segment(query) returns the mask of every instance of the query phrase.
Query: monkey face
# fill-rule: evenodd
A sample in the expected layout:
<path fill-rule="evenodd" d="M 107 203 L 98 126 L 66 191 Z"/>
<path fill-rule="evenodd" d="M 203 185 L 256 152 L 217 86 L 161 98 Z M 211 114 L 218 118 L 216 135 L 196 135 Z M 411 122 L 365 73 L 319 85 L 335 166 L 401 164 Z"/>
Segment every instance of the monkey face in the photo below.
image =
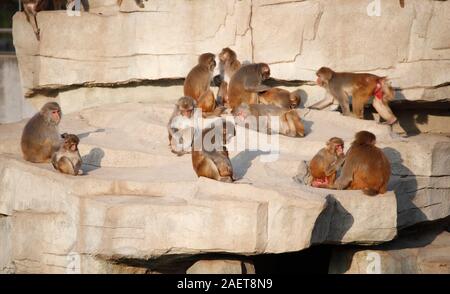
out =
<path fill-rule="evenodd" d="M 335 151 L 336 155 L 340 156 L 341 155 L 344 153 L 344 145 L 342 144 L 336 144 L 335 147 Z"/>
<path fill-rule="evenodd" d="M 290 108 L 293 109 L 297 108 L 300 103 L 300 98 L 296 96 L 291 96 L 290 99 Z"/>
<path fill-rule="evenodd" d="M 42 107 L 40 112 L 49 123 L 54 125 L 58 125 L 61 119 L 62 115 L 62 113 L 59 105 L 55 102 L 51 102 L 47 103 Z"/>
<path fill-rule="evenodd" d="M 316 81 L 319 86 L 323 87 L 327 85 L 328 85 L 328 81 L 332 78 L 333 74 L 333 71 L 329 68 L 325 67 L 321 67 L 316 73 L 317 79 L 317 81 Z"/>
<path fill-rule="evenodd" d="M 190 108 L 180 109 L 180 114 L 185 117 L 190 118 L 192 117 L 193 113 L 193 109 L 191 106 Z"/>
<path fill-rule="evenodd" d="M 194 99 L 190 97 L 186 96 L 185 96 L 183 97 L 182 97 L 178 100 L 176 105 L 180 114 L 185 117 L 191 118 L 193 114 L 194 109 L 196 105 Z"/>
<path fill-rule="evenodd" d="M 261 74 L 262 80 L 267 80 L 270 76 L 270 69 L 268 65 L 263 63 L 262 65 L 261 63 Z"/>
<path fill-rule="evenodd" d="M 78 149 L 77 147 L 79 143 L 79 138 L 76 136 L 77 135 L 64 133 L 60 136 L 64 139 L 63 146 L 64 149 L 70 151 L 77 151 Z"/>

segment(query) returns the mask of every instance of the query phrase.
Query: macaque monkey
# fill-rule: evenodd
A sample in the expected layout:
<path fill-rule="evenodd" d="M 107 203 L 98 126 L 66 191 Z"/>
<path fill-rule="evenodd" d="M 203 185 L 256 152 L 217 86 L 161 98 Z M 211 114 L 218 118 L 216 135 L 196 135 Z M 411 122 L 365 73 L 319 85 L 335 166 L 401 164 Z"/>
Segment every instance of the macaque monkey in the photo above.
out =
<path fill-rule="evenodd" d="M 145 6 L 143 2 L 143 0 L 135 0 L 136 5 L 141 8 L 144 8 Z M 117 0 L 117 3 L 119 7 L 120 7 L 123 1 L 124 0 Z M 147 1 L 149 0 L 145 0 Z"/>
<path fill-rule="evenodd" d="M 39 112 L 34 115 L 27 123 L 24 128 L 21 139 L 21 147 L 24 159 L 28 161 L 36 163 L 49 162 L 54 152 L 59 149 L 60 141 L 60 137 L 58 128 L 62 115 L 60 107 L 57 102 L 49 102 L 44 105 Z"/>
<path fill-rule="evenodd" d="M 81 163 L 82 165 L 81 157 L 78 150 L 79 138 L 75 135 L 65 133 L 61 135 L 64 141 L 60 146 L 59 150 L 54 153 L 52 157 L 52 163 L 54 168 L 62 173 L 69 174 L 74 176 L 83 174 L 83 171 L 81 169 Z"/>
<path fill-rule="evenodd" d="M 341 167 L 345 159 L 344 152 L 344 143 L 342 139 L 337 137 L 333 137 L 328 140 L 325 148 L 323 148 L 314 156 L 309 164 L 309 169 L 312 179 L 311 186 L 315 187 L 326 188 L 330 185 L 334 184 L 336 177 L 337 170 Z"/>
<path fill-rule="evenodd" d="M 228 47 L 223 49 L 219 54 L 219 65 L 221 82 L 219 88 L 218 95 L 217 93 L 217 98 L 221 103 L 223 105 L 228 106 L 228 85 L 232 76 L 238 71 L 241 66 L 241 64 L 237 57 L 236 53 Z"/>
<path fill-rule="evenodd" d="M 26 16 L 27 21 L 31 24 L 33 30 L 38 41 L 40 41 L 40 29 L 37 23 L 37 13 L 48 8 L 49 0 L 22 0 L 22 1 L 24 12 Z"/>
<path fill-rule="evenodd" d="M 289 109 L 293 109 L 297 108 L 301 101 L 301 97 L 297 91 L 292 92 L 279 88 L 274 88 L 259 94 L 259 99 L 260 103 L 265 104 L 270 104 L 275 105 L 279 107 Z"/>
<path fill-rule="evenodd" d="M 216 108 L 216 103 L 213 92 L 210 88 L 210 86 L 213 76 L 213 72 L 216 65 L 215 59 L 215 55 L 211 53 L 205 53 L 200 56 L 198 60 L 198 64 L 189 72 L 185 80 L 184 85 L 184 95 L 191 97 L 197 102 L 197 106 L 202 109 L 203 112 L 208 113 L 213 113 Z"/>
<path fill-rule="evenodd" d="M 340 190 L 344 189 L 361 190 L 367 195 L 373 196 L 380 193 L 383 194 L 387 191 L 387 187 L 391 172 L 391 168 L 389 160 L 381 150 L 375 146 L 376 142 L 376 135 L 367 131 L 361 131 L 355 134 L 355 139 L 350 148 L 347 152 L 345 158 L 345 162 L 342 168 L 340 175 L 331 187 Z"/>
<path fill-rule="evenodd" d="M 194 99 L 188 96 L 184 96 L 179 99 L 175 105 L 174 110 L 167 126 L 168 130 L 169 145 L 172 153 L 176 154 L 180 156 L 184 154 L 190 153 L 191 149 L 192 142 L 194 134 L 194 121 L 193 119 L 194 111 L 196 107 L 196 103 Z"/>
<path fill-rule="evenodd" d="M 304 137 L 305 133 L 303 124 L 297 112 L 293 110 L 281 108 L 274 105 L 256 104 L 250 104 L 242 103 L 233 110 L 232 113 L 238 124 L 250 124 L 249 129 L 255 129 L 258 131 L 263 130 L 270 134 L 274 131 L 277 131 L 281 134 L 292 137 Z M 274 130 L 271 124 L 271 117 L 279 117 L 279 130 Z M 258 119 L 261 117 L 265 118 L 262 120 Z M 261 126 L 260 123 L 266 124 Z M 253 117 L 255 120 L 251 121 Z"/>
<path fill-rule="evenodd" d="M 228 88 L 228 99 L 230 108 L 234 109 L 242 103 L 251 104 L 259 103 L 258 94 L 259 93 L 270 90 L 270 87 L 261 83 L 270 77 L 270 69 L 268 65 L 264 63 L 258 63 L 256 64 L 250 64 L 242 66 L 231 78 Z"/>
<path fill-rule="evenodd" d="M 235 127 L 233 123 L 222 120 L 222 124 L 216 124 L 212 127 L 207 128 L 202 131 L 201 139 L 202 139 L 200 151 L 194 147 L 192 151 L 192 160 L 193 168 L 199 178 L 202 176 L 219 181 L 231 183 L 234 181 L 233 174 L 233 170 L 226 146 L 225 146 L 235 134 Z M 204 139 L 208 137 L 212 139 L 210 140 Z M 215 140 L 221 140 L 218 142 Z"/>
<path fill-rule="evenodd" d="M 395 95 L 392 87 L 386 77 L 380 77 L 372 74 L 362 73 L 335 72 L 328 67 L 322 67 L 316 72 L 318 85 L 326 89 L 331 96 L 339 102 L 343 115 L 347 116 L 351 115 L 349 105 L 349 94 L 352 98 L 353 116 L 363 119 L 364 106 L 369 100 L 371 96 L 375 96 L 373 103 L 374 107 L 387 124 L 391 125 L 395 123 L 397 119 L 388 105 L 389 101 L 393 100 Z M 321 109 L 331 104 L 332 100 L 326 105 L 321 101 L 310 107 L 312 108 Z"/>

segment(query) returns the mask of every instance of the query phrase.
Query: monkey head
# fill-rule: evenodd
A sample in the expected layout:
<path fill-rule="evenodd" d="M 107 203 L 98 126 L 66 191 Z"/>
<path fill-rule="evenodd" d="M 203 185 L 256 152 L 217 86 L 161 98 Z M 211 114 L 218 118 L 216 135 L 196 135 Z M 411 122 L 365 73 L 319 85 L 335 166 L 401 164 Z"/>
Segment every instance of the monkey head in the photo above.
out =
<path fill-rule="evenodd" d="M 260 63 L 259 66 L 259 68 L 262 80 L 266 80 L 269 79 L 270 75 L 270 68 L 268 64 L 264 63 Z"/>
<path fill-rule="evenodd" d="M 196 103 L 194 99 L 188 96 L 183 96 L 177 101 L 176 105 L 178 109 L 180 114 L 185 117 L 190 118 L 192 117 L 194 110 L 195 106 L 196 108 Z"/>
<path fill-rule="evenodd" d="M 328 86 L 328 84 L 329 80 L 333 77 L 334 71 L 327 67 L 322 67 L 316 72 L 317 80 L 318 81 L 316 81 L 318 85 L 323 87 Z"/>
<path fill-rule="evenodd" d="M 60 136 L 63 138 L 63 147 L 65 150 L 72 151 L 77 151 L 78 149 L 79 139 L 76 135 L 72 134 L 64 133 Z"/>
<path fill-rule="evenodd" d="M 221 52 L 219 54 L 219 60 L 223 63 L 224 63 L 230 60 L 236 60 L 237 58 L 237 56 L 235 52 L 228 47 L 224 48 L 223 48 Z"/>
<path fill-rule="evenodd" d="M 41 108 L 40 113 L 48 123 L 54 125 L 58 125 L 61 119 L 62 115 L 61 109 L 58 103 L 54 102 L 48 102 Z"/>
<path fill-rule="evenodd" d="M 239 105 L 239 106 L 232 110 L 232 115 L 238 119 L 238 120 L 245 121 L 247 117 L 251 114 L 249 105 L 245 103 L 243 103 Z"/>
<path fill-rule="evenodd" d="M 290 108 L 293 109 L 297 108 L 301 101 L 301 98 L 299 94 L 291 94 L 289 98 L 290 104 Z"/>
<path fill-rule="evenodd" d="M 352 145 L 375 145 L 376 143 L 376 137 L 373 133 L 366 131 L 360 131 L 355 134 L 355 139 Z"/>
<path fill-rule="evenodd" d="M 383 77 L 379 79 L 378 82 L 380 84 L 383 95 L 383 98 L 389 101 L 392 101 L 395 97 L 395 92 L 390 82 L 387 78 L 388 77 Z"/>
<path fill-rule="evenodd" d="M 213 71 L 216 66 L 215 55 L 212 53 L 203 53 L 205 54 L 201 54 L 198 59 L 198 64 L 206 66 L 211 71 Z"/>
<path fill-rule="evenodd" d="M 341 156 L 344 152 L 344 141 L 340 138 L 336 137 L 332 137 L 327 141 L 326 145 L 329 152 L 332 153 L 336 154 L 337 156 Z"/>

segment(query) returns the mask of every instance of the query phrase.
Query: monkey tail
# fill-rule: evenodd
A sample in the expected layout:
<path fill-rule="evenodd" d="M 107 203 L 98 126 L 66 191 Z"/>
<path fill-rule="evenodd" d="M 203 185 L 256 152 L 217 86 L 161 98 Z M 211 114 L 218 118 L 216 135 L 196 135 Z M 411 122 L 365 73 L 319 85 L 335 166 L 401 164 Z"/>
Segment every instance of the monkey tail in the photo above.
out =
<path fill-rule="evenodd" d="M 363 189 L 363 193 L 366 195 L 371 196 L 376 196 L 378 193 L 379 192 L 374 189 L 370 188 L 365 188 L 367 189 Z"/>

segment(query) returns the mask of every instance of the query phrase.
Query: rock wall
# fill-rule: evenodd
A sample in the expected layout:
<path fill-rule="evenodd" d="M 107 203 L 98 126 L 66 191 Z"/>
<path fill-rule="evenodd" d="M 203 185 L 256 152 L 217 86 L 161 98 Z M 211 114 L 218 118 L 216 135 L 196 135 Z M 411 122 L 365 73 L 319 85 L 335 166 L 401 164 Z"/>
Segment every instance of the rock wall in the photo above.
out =
<path fill-rule="evenodd" d="M 64 11 L 46 11 L 38 13 L 38 22 L 41 28 L 41 42 L 36 41 L 23 13 L 16 13 L 13 31 L 24 91 L 29 95 L 35 95 L 40 88 L 63 88 L 101 85 L 116 86 L 133 81 L 138 81 L 183 78 L 195 63 L 198 55 L 208 51 L 217 53 L 227 45 L 236 51 L 241 61 L 266 62 L 270 64 L 273 78 L 311 82 L 315 80 L 315 70 L 322 66 L 329 66 L 338 71 L 350 71 L 369 72 L 391 77 L 394 86 L 400 88 L 396 99 L 437 101 L 450 99 L 450 38 L 445 32 L 450 29 L 450 1 L 416 0 L 408 1 L 405 8 L 400 7 L 398 1 L 381 0 L 380 16 L 368 16 L 367 7 L 371 1 L 357 0 L 279 1 L 267 0 L 217 0 L 205 1 L 155 0 L 145 3 L 145 8 L 139 8 L 131 1 L 126 1 L 119 10 L 114 0 L 91 1 L 91 12 L 69 17 Z M 324 92 L 307 89 L 307 94 L 323 96 Z"/>

